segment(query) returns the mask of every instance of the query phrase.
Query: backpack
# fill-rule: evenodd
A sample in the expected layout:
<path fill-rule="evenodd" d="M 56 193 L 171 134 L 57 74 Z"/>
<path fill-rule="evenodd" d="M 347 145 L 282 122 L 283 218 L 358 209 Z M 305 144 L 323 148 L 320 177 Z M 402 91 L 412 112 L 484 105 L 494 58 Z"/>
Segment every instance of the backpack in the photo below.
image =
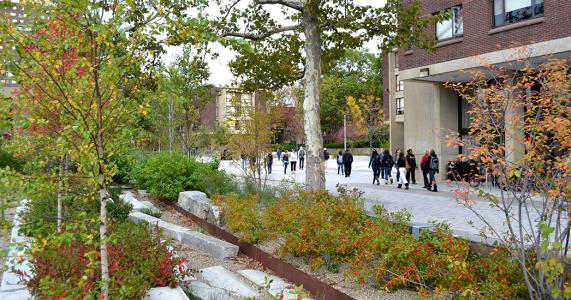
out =
<path fill-rule="evenodd" d="M 284 163 L 288 163 L 289 162 L 289 158 L 288 154 L 284 154 L 282 159 Z"/>
<path fill-rule="evenodd" d="M 301 149 L 303 150 L 300 150 L 298 156 L 299 154 L 299 158 L 304 158 L 305 154 L 305 150 Z"/>
<path fill-rule="evenodd" d="M 378 155 L 373 159 L 372 164 L 373 168 L 377 169 L 380 168 L 381 164 L 381 160 L 379 155 Z"/>
<path fill-rule="evenodd" d="M 343 156 L 341 155 L 340 154 L 337 158 L 337 162 L 338 164 L 342 164 L 343 162 Z"/>
<path fill-rule="evenodd" d="M 393 160 L 392 155 L 388 154 L 390 155 L 387 155 L 386 163 L 386 167 L 392 167 L 394 165 L 394 161 Z"/>
<path fill-rule="evenodd" d="M 430 161 L 429 168 L 431 170 L 438 170 L 439 168 L 439 161 L 437 157 L 436 156 L 432 156 Z"/>

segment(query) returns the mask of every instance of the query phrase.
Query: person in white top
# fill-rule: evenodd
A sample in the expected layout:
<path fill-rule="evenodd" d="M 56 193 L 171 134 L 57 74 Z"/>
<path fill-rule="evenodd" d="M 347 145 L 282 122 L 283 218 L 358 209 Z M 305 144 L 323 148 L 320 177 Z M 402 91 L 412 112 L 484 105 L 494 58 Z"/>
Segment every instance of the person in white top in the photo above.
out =
<path fill-rule="evenodd" d="M 289 157 L 291 167 L 291 171 L 294 172 L 296 171 L 296 166 L 298 158 L 297 152 L 293 151 L 290 154 L 290 159 Z"/>

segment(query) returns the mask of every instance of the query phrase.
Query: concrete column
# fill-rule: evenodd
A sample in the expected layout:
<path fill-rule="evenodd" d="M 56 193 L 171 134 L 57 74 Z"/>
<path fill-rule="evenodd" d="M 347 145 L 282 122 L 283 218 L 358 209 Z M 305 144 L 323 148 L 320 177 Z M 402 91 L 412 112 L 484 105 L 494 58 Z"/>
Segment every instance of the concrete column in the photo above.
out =
<path fill-rule="evenodd" d="M 505 154 L 506 161 L 514 163 L 520 160 L 525 151 L 524 144 L 524 139 L 525 137 L 523 129 L 524 113 L 524 104 L 522 99 L 518 99 L 517 96 L 511 95 L 508 99 L 505 112 L 505 145 L 506 149 Z M 520 92 L 525 93 L 525 90 Z"/>

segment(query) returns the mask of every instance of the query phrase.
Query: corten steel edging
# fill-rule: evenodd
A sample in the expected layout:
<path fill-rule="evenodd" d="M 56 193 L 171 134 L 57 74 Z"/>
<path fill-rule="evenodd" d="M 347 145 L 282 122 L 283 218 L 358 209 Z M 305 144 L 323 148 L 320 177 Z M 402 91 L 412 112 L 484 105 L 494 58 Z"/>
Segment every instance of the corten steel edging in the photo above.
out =
<path fill-rule="evenodd" d="M 245 255 L 259 262 L 265 267 L 271 270 L 281 277 L 297 285 L 301 285 L 315 297 L 330 300 L 340 300 L 349 299 L 353 300 L 355 299 L 338 290 L 318 279 L 313 277 L 306 273 L 299 270 L 291 264 L 283 261 L 264 251 L 250 243 L 238 240 L 239 238 L 223 229 L 200 218 L 179 206 L 176 203 L 164 201 L 165 204 L 175 209 L 182 214 L 190 218 L 202 228 L 212 235 L 228 242 L 239 246 L 239 251 Z"/>

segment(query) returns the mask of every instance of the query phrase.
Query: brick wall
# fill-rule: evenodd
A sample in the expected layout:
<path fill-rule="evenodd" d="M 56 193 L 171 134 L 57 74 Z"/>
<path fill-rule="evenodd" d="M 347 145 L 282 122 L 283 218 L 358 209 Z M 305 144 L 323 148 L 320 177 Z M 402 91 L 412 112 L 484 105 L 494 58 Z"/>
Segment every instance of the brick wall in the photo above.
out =
<path fill-rule="evenodd" d="M 439 47 L 436 52 L 432 53 L 413 47 L 411 54 L 405 55 L 403 50 L 399 50 L 400 60 L 400 69 L 403 70 L 481 54 L 528 44 L 562 38 L 571 36 L 571 0 L 545 0 L 543 22 L 490 34 L 488 33 L 493 28 L 493 0 L 421 0 L 423 7 L 423 14 L 431 14 L 450 7 L 461 4 L 463 6 L 464 32 L 462 42 Z M 427 30 L 435 32 L 434 25 Z"/>

